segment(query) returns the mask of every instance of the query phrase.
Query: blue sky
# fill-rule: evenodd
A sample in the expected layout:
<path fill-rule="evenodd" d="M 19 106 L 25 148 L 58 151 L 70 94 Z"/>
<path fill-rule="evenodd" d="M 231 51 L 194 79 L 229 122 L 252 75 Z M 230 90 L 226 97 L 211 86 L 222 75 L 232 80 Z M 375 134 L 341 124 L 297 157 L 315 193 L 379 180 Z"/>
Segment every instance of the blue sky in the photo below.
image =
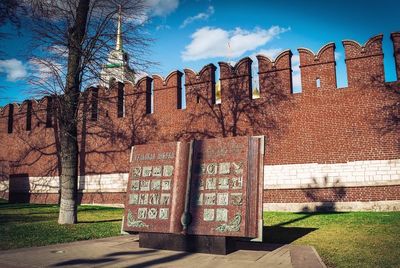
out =
<path fill-rule="evenodd" d="M 342 40 L 351 39 L 363 44 L 371 37 L 380 33 L 384 34 L 383 46 L 386 81 L 395 81 L 393 49 L 390 37 L 391 32 L 400 31 L 400 21 L 398 17 L 400 2 L 395 0 L 367 1 L 356 0 L 350 1 L 292 1 L 288 0 L 272 1 L 220 1 L 202 0 L 194 1 L 182 0 L 149 0 L 149 21 L 145 26 L 150 36 L 155 39 L 150 48 L 152 52 L 150 60 L 160 63 L 145 71 L 150 74 L 155 73 L 165 76 L 175 69 L 191 68 L 198 72 L 205 64 L 213 63 L 217 66 L 218 61 L 229 61 L 236 62 L 247 55 L 252 57 L 260 53 L 274 58 L 280 50 L 291 49 L 293 53 L 293 72 L 296 91 L 300 91 L 297 47 L 307 47 L 316 53 L 322 46 L 329 42 L 336 42 L 337 73 L 338 87 L 345 87 L 347 83 Z M 21 35 L 11 37 L 0 44 L 2 50 L 8 52 L 0 59 L 0 107 L 9 102 L 22 101 L 29 97 L 29 85 L 26 80 L 33 70 L 29 67 L 28 58 L 24 53 L 29 42 L 29 33 L 22 31 Z M 13 31 L 8 24 L 2 31 Z"/>

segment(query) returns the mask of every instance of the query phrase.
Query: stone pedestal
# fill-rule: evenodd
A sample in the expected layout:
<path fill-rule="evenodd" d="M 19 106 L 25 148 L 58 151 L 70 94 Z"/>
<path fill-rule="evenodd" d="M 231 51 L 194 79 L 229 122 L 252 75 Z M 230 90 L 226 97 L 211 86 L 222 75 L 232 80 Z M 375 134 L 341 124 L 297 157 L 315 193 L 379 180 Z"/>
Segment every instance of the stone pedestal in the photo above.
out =
<path fill-rule="evenodd" d="M 156 233 L 139 233 L 139 246 L 142 248 L 147 248 L 179 251 L 192 252 L 225 255 L 235 251 L 235 238 L 231 237 L 212 236 L 196 235 L 182 235 L 178 234 Z"/>

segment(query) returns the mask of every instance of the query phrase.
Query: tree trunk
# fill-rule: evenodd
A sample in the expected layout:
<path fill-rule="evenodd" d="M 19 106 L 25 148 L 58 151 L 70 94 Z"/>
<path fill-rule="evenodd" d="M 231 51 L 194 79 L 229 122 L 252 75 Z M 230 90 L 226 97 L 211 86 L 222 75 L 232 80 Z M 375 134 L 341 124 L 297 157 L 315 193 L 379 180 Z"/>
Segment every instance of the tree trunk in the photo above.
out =
<path fill-rule="evenodd" d="M 68 30 L 68 61 L 66 83 L 66 87 L 64 93 L 60 98 L 57 109 L 59 121 L 59 129 L 61 154 L 61 172 L 60 177 L 61 185 L 61 196 L 58 224 L 73 224 L 77 222 L 77 205 L 78 165 L 78 142 L 77 137 L 78 111 L 80 92 L 80 79 L 82 51 L 82 45 L 85 34 L 90 0 L 80 0 L 77 7 L 74 25 Z"/>

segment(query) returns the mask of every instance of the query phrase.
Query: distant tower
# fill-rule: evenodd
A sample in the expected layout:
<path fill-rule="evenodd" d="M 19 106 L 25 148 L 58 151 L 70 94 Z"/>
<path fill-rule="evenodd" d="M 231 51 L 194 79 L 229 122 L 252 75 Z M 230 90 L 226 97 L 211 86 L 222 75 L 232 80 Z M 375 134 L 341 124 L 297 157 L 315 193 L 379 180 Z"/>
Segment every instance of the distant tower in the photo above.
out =
<path fill-rule="evenodd" d="M 117 82 L 129 81 L 133 83 L 135 82 L 135 72 L 129 66 L 129 58 L 128 54 L 123 51 L 122 38 L 121 30 L 122 24 L 122 17 L 121 6 L 119 6 L 117 27 L 116 46 L 115 50 L 111 51 L 108 57 L 107 63 L 104 65 L 102 67 L 100 84 L 104 87 L 110 87 Z"/>

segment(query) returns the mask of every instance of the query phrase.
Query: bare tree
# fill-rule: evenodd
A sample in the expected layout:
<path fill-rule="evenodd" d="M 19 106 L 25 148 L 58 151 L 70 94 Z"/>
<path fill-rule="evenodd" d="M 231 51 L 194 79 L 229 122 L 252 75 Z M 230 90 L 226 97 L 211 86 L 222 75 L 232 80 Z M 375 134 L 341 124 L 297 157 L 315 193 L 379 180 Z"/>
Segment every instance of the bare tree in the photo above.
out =
<path fill-rule="evenodd" d="M 8 22 L 12 24 L 13 26 L 20 27 L 20 22 L 21 24 L 19 17 L 20 13 L 25 11 L 24 6 L 21 1 L 15 0 L 3 0 L 1 1 L 0 2 L 0 26 L 2 26 L 6 23 Z M 4 33 L 0 33 L 0 37 L 4 37 Z"/>
<path fill-rule="evenodd" d="M 73 224 L 77 222 L 78 176 L 78 127 L 82 114 L 79 110 L 82 99 L 81 89 L 99 82 L 101 69 L 113 47 L 116 35 L 117 14 L 122 12 L 124 20 L 124 29 L 120 36 L 126 44 L 124 52 L 135 56 L 133 63 L 137 69 L 142 69 L 150 63 L 145 60 L 148 40 L 141 30 L 145 19 L 146 4 L 141 0 L 27 0 L 24 5 L 28 11 L 30 23 L 30 29 L 33 34 L 32 47 L 30 51 L 31 63 L 37 67 L 38 75 L 33 76 L 31 81 L 34 86 L 32 92 L 36 95 L 50 95 L 54 106 L 54 125 L 58 128 L 55 132 L 56 138 L 59 142 L 60 180 L 61 193 L 59 219 L 59 224 Z M 119 45 L 118 49 L 122 50 L 122 39 L 118 39 Z"/>

